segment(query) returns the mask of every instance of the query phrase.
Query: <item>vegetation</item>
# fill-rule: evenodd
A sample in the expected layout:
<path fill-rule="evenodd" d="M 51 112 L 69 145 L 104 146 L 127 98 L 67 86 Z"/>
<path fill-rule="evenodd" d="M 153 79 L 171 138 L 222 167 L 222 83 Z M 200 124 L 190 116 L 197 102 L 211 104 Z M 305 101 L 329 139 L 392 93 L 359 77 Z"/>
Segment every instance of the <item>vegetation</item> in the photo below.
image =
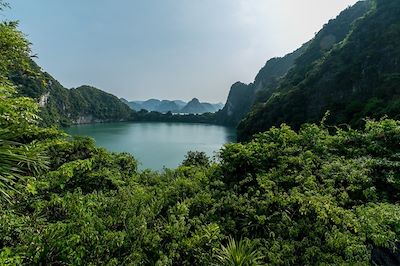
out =
<path fill-rule="evenodd" d="M 261 261 L 263 257 L 260 252 L 255 249 L 253 243 L 248 240 L 242 240 L 238 242 L 231 238 L 230 238 L 226 247 L 224 245 L 217 255 L 217 257 L 221 265 L 231 266 L 239 265 L 244 266 L 250 265 L 249 266 L 261 265 Z"/>
<path fill-rule="evenodd" d="M 24 178 L 15 180 L 11 188 L 5 188 L 10 198 L 1 202 L 0 218 L 0 264 L 22 264 L 33 265 L 46 264 L 101 265 L 139 264 L 154 265 L 260 265 L 268 263 L 274 265 L 297 265 L 370 263 L 372 249 L 380 247 L 394 249 L 400 236 L 399 180 L 400 122 L 392 120 L 368 121 L 364 131 L 336 128 L 331 134 L 325 126 L 306 125 L 297 133 L 284 125 L 261 134 L 247 144 L 229 144 L 221 150 L 219 163 L 205 163 L 201 154 L 191 153 L 179 168 L 162 172 L 138 171 L 136 161 L 129 154 L 113 154 L 96 147 L 90 139 L 71 139 L 59 132 L 30 125 L 35 131 L 25 129 L 25 140 L 20 144 L 27 147 L 34 144 L 38 153 L 46 155 L 48 170 L 24 174 Z M 2 96 L 7 102 L 15 100 L 14 96 Z M 242 239 L 239 243 L 230 238 Z M 2 128 L 10 127 L 2 123 Z"/>
<path fill-rule="evenodd" d="M 275 58 L 268 60 L 263 68 L 258 73 L 253 83 L 247 84 L 236 82 L 231 88 L 225 105 L 223 109 L 216 113 L 215 118 L 215 123 L 236 127 L 239 123 L 250 110 L 254 103 L 261 101 L 269 95 L 271 87 L 275 87 L 281 77 L 285 75 L 294 64 L 296 58 L 301 55 L 308 45 L 307 43 L 294 52 L 287 55 L 281 58 Z"/>
<path fill-rule="evenodd" d="M 46 160 L 36 145 L 32 143 L 29 145 L 23 145 L 18 142 L 25 138 L 27 130 L 40 132 L 40 130 L 30 123 L 36 119 L 37 106 L 30 99 L 22 98 L 9 98 L 16 92 L 10 87 L 5 84 L 0 87 L 0 98 L 1 102 L 0 111 L 0 141 L 0 194 L 9 200 L 11 193 L 6 192 L 12 189 L 18 179 L 22 179 L 32 174 L 37 174 L 41 170 L 46 169 Z"/>
<path fill-rule="evenodd" d="M 341 13 L 336 19 L 329 21 L 320 32 L 316 35 L 314 39 L 306 43 L 295 51 L 283 57 L 270 59 L 258 73 L 253 83 L 249 84 L 245 84 L 238 82 L 232 86 L 224 109 L 216 114 L 216 122 L 223 125 L 237 126 L 242 119 L 253 109 L 253 113 L 258 112 L 258 108 L 262 109 L 274 93 L 278 92 L 291 85 L 304 79 L 314 62 L 320 59 L 335 45 L 344 40 L 351 29 L 354 22 L 366 14 L 371 7 L 372 1 L 368 0 L 366 1 L 361 1 Z M 269 128 L 270 124 L 266 125 L 266 119 L 262 117 L 265 113 L 259 113 L 257 117 L 251 120 L 247 127 L 246 122 L 242 123 L 241 128 L 246 127 L 241 131 L 249 131 L 241 134 L 249 138 L 252 134 Z M 257 122 L 261 124 L 260 130 L 255 130 Z"/>
<path fill-rule="evenodd" d="M 58 125 L 67 126 L 73 124 L 114 121 L 125 121 L 131 119 L 132 111 L 116 97 L 93 87 L 87 86 L 82 86 L 75 89 L 66 89 L 60 83 L 47 73 L 43 72 L 32 60 L 29 60 L 30 68 L 35 71 L 36 75 L 27 75 L 20 70 L 11 72 L 10 79 L 18 88 L 19 95 L 29 97 L 42 102 L 40 116 L 42 118 L 41 124 L 45 126 Z"/>
<path fill-rule="evenodd" d="M 15 192 L 14 187 L 16 182 L 38 172 L 46 167 L 45 162 L 41 153 L 34 143 L 27 145 L 22 145 L 19 141 L 27 138 L 27 134 L 34 134 L 40 131 L 35 124 L 37 118 L 38 106 L 28 98 L 15 98 L 11 97 L 15 94 L 15 89 L 11 84 L 7 78 L 7 74 L 11 71 L 18 70 L 27 74 L 31 73 L 29 66 L 29 56 L 30 52 L 29 43 L 24 37 L 21 32 L 17 30 L 17 23 L 11 22 L 0 23 L 0 126 L 0 192 L 2 199 L 10 199 Z M 0 1 L 0 10 L 8 5 Z"/>
<path fill-rule="evenodd" d="M 215 117 L 214 113 L 194 114 L 174 114 L 170 112 L 164 113 L 157 112 L 153 111 L 150 112 L 145 110 L 140 110 L 142 111 L 132 113 L 131 121 L 140 122 L 169 122 L 192 123 L 214 123 Z"/>
<path fill-rule="evenodd" d="M 366 120 L 362 129 L 352 129 L 346 126 L 329 127 L 325 125 L 328 115 L 318 124 L 303 124 L 298 131 L 284 124 L 257 135 L 247 143 L 228 144 L 222 148 L 216 161 L 211 161 L 201 153 L 191 152 L 177 169 L 166 169 L 162 172 L 138 171 L 136 160 L 129 154 L 114 154 L 95 146 L 93 140 L 85 138 L 73 138 L 55 129 L 40 126 L 39 108 L 35 101 L 18 94 L 9 76 L 15 66 L 28 75 L 37 75 L 29 62 L 29 44 L 12 23 L 4 25 L 0 43 L 11 43 L 0 50 L 0 85 L 0 265 L 297 265 L 360 265 L 383 264 L 372 255 L 378 252 L 387 254 L 385 263 L 399 264 L 399 261 L 388 262 L 398 251 L 400 236 L 400 121 L 388 119 Z"/>
<path fill-rule="evenodd" d="M 341 15 L 331 27 L 327 25 L 320 33 L 325 35 L 328 31 L 334 36 L 345 36 L 343 40 L 325 50 L 321 50 L 322 35 L 317 35 L 304 55 L 299 58 L 296 65 L 281 82 L 273 95 L 265 102 L 255 106 L 248 116 L 242 122 L 239 126 L 239 140 L 249 140 L 254 133 L 263 131 L 275 125 L 286 123 L 297 129 L 304 123 L 311 122 L 318 122 L 328 110 L 332 113 L 327 122 L 333 125 L 348 123 L 354 127 L 363 127 L 363 118 L 368 117 L 378 119 L 386 115 L 391 118 L 398 119 L 399 109 L 399 83 L 398 74 L 400 70 L 397 63 L 400 55 L 398 47 L 400 27 L 400 2 L 389 0 L 378 0 L 361 2 L 356 6 L 345 11 Z M 366 14 L 352 23 L 346 35 L 343 34 L 346 27 L 341 27 L 339 22 L 349 16 L 354 18 L 354 8 L 364 8 L 368 7 Z"/>
<path fill-rule="evenodd" d="M 182 163 L 183 166 L 199 166 L 208 167 L 210 164 L 210 159 L 205 152 L 189 151 L 185 157 L 184 161 Z"/>
<path fill-rule="evenodd" d="M 19 95 L 29 97 L 39 101 L 41 98 L 44 102 L 40 109 L 40 125 L 45 126 L 61 125 L 65 127 L 74 124 L 104 122 L 126 121 L 171 122 L 198 123 L 213 123 L 215 119 L 213 114 L 209 113 L 199 114 L 172 114 L 172 112 L 163 113 L 154 111 L 149 112 L 145 110 L 137 111 L 131 110 L 127 105 L 115 96 L 90 86 L 81 86 L 77 88 L 69 89 L 64 88 L 60 83 L 47 73 L 42 72 L 40 68 L 32 60 L 28 60 L 30 72 L 19 70 L 13 71 L 9 78 L 16 87 L 17 85 Z M 43 100 L 44 96 L 48 99 Z"/>

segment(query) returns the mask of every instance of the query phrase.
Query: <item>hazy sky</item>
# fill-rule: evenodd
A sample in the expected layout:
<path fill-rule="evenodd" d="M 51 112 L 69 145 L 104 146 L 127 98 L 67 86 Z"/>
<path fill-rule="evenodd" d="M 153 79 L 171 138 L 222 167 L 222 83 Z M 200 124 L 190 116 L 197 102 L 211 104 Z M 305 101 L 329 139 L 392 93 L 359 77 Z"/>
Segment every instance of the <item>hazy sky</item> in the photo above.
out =
<path fill-rule="evenodd" d="M 76 87 L 85 83 L 130 100 L 139 100 L 152 98 L 189 100 L 194 97 L 210 102 L 225 101 L 231 84 L 237 81 L 252 82 L 259 69 L 264 65 L 267 59 L 291 52 L 310 39 L 326 22 L 348 6 L 354 4 L 357 0 L 106 0 L 8 0 L 12 8 L 3 15 L 8 19 L 18 19 L 22 30 L 33 44 L 33 52 L 38 55 L 37 63 L 67 87 Z"/>

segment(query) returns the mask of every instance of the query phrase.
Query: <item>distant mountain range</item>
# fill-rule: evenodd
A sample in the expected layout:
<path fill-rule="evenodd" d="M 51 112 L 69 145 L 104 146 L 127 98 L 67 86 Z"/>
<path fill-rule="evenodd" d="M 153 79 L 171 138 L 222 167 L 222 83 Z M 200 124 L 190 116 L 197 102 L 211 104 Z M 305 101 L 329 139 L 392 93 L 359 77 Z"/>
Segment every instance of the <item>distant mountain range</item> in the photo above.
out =
<path fill-rule="evenodd" d="M 221 103 L 214 104 L 205 102 L 200 102 L 197 98 L 193 98 L 190 102 L 186 102 L 179 100 L 167 100 L 151 99 L 144 101 L 129 101 L 125 99 L 121 98 L 120 100 L 127 105 L 132 109 L 136 111 L 145 110 L 150 111 L 154 111 L 162 113 L 173 112 L 171 113 L 192 114 L 214 113 L 216 112 L 225 106 Z"/>

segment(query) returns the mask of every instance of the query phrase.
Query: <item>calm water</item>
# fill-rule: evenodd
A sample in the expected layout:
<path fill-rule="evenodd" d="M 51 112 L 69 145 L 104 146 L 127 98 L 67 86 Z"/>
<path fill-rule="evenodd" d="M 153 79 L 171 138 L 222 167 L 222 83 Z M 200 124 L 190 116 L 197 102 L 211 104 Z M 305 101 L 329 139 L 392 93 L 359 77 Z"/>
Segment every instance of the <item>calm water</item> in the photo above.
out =
<path fill-rule="evenodd" d="M 201 124 L 167 123 L 107 123 L 103 124 L 97 124 L 74 126 L 64 130 L 71 135 L 79 135 L 88 136 L 94 138 L 98 146 L 107 148 L 108 150 L 116 152 L 128 152 L 134 155 L 136 159 L 140 162 L 140 169 L 149 168 L 155 170 L 161 170 L 164 166 L 168 168 L 173 168 L 179 165 L 182 161 L 187 151 L 204 151 L 211 157 L 221 148 L 223 144 L 236 141 L 236 136 L 235 129 L 221 126 Z"/>

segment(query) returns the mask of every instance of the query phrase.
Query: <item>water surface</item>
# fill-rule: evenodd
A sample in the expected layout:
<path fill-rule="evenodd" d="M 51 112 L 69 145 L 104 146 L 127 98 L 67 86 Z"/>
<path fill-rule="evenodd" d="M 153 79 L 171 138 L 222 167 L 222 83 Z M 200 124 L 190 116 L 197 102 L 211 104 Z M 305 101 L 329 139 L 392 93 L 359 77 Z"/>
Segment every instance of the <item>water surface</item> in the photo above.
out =
<path fill-rule="evenodd" d="M 116 152 L 130 152 L 140 163 L 140 169 L 149 168 L 155 170 L 160 170 L 164 167 L 171 168 L 177 167 L 182 161 L 185 155 L 188 151 L 204 151 L 210 156 L 214 156 L 216 151 L 220 149 L 223 144 L 236 141 L 236 136 L 235 129 L 216 125 L 175 123 L 112 123 L 96 124 L 73 126 L 64 130 L 71 135 L 77 135 L 88 136 L 94 138 L 98 146 L 106 148 L 111 151 Z"/>

